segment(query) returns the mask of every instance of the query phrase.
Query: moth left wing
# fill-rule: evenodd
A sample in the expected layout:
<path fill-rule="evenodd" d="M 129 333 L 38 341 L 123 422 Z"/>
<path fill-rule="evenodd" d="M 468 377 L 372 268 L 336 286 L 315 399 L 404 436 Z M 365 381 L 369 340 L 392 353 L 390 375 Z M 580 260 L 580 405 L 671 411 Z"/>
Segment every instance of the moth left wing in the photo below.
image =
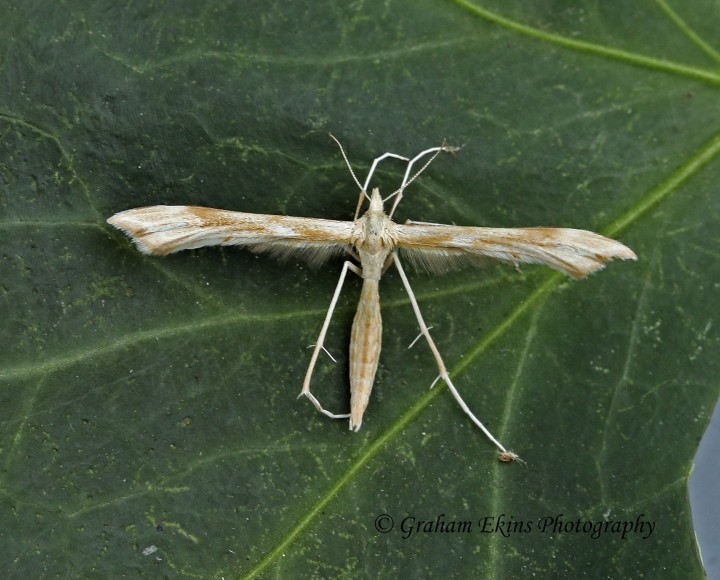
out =
<path fill-rule="evenodd" d="M 111 216 L 107 222 L 127 234 L 144 254 L 163 255 L 183 250 L 218 245 L 232 245 L 243 246 L 255 252 L 267 252 L 281 258 L 295 255 L 317 264 L 345 251 L 351 247 L 352 222 L 285 216 L 245 213 L 194 206 L 152 206 L 127 210 Z"/>
<path fill-rule="evenodd" d="M 469 262 L 474 263 L 496 260 L 515 264 L 524 263 L 534 263 L 545 264 L 574 278 L 580 278 L 604 267 L 605 263 L 613 259 L 638 259 L 633 251 L 621 243 L 593 232 L 578 229 L 541 227 L 525 228 L 489 228 L 410 223 L 397 225 L 397 244 L 403 255 L 407 255 L 411 262 L 430 271 L 445 271 Z"/>

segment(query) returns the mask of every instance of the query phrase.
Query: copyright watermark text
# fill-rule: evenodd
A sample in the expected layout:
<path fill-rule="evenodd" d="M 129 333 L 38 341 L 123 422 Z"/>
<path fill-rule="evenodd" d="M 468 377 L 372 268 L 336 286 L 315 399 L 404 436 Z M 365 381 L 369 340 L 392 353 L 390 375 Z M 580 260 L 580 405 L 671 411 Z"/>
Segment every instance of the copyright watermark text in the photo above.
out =
<path fill-rule="evenodd" d="M 533 519 L 520 519 L 512 515 L 484 516 L 474 518 L 454 519 L 441 514 L 433 518 L 421 518 L 409 515 L 397 521 L 390 514 L 384 513 L 377 516 L 374 523 L 375 529 L 382 534 L 393 532 L 400 533 L 404 540 L 418 534 L 498 534 L 506 538 L 516 534 L 527 534 L 534 533 L 558 535 L 563 534 L 581 534 L 595 540 L 605 535 L 613 535 L 625 540 L 631 536 L 647 539 L 653 534 L 656 523 L 646 518 L 645 514 L 640 514 L 633 518 L 624 520 L 604 519 L 595 521 L 580 518 L 574 519 L 568 518 L 563 514 L 541 516 Z"/>

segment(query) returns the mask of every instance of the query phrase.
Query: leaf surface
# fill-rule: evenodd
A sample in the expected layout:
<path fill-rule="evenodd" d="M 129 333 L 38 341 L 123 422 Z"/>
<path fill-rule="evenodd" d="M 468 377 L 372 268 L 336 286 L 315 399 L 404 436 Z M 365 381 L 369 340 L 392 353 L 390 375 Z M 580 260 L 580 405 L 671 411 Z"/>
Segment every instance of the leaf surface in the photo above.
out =
<path fill-rule="evenodd" d="M 22 3 L 7 9 L 0 27 L 0 249 L 0 496 L 4 509 L 0 570 L 8 577 L 143 574 L 157 576 L 383 577 L 404 574 L 422 577 L 603 576 L 702 577 L 685 490 L 693 455 L 718 396 L 718 197 L 720 137 L 717 11 L 711 2 L 588 3 L 400 0 L 384 4 L 179 2 L 121 5 L 105 2 Z M 142 255 L 104 220 L 119 210 L 154 204 L 190 204 L 261 213 L 351 220 L 358 194 L 328 131 L 340 138 L 359 177 L 385 150 L 408 156 L 443 142 L 464 147 L 457 155 L 441 155 L 407 191 L 396 218 L 493 227 L 560 226 L 594 230 L 620 239 L 638 253 L 638 263 L 617 263 L 583 281 L 570 281 L 541 267 L 469 269 L 439 277 L 411 273 L 413 288 L 459 391 L 487 426 L 527 463 L 505 465 L 440 384 L 428 391 L 437 371 L 425 344 L 407 348 L 419 331 L 397 273 L 389 272 L 381 284 L 385 338 L 376 385 L 361 431 L 355 435 L 296 398 L 342 262 L 319 269 L 236 250 L 211 248 L 158 258 Z M 360 281 L 348 279 L 326 345 L 338 361 L 320 360 L 313 389 L 326 407 L 340 413 L 348 407 L 347 343 Z M 577 525 L 639 521 L 655 525 L 623 536 L 608 524 L 596 540 Z M 402 163 L 386 160 L 373 183 L 389 194 L 402 178 Z M 541 529 L 546 517 L 573 525 Z"/>

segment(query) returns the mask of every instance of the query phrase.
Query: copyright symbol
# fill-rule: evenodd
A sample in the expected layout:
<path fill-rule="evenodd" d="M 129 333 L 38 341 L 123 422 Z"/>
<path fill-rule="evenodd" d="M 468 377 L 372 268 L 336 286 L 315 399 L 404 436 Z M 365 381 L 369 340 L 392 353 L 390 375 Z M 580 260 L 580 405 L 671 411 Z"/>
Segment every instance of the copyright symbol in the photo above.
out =
<path fill-rule="evenodd" d="M 393 519 L 390 515 L 386 514 L 381 514 L 376 517 L 375 522 L 375 529 L 379 532 L 384 534 L 389 532 L 394 528 L 394 523 Z"/>

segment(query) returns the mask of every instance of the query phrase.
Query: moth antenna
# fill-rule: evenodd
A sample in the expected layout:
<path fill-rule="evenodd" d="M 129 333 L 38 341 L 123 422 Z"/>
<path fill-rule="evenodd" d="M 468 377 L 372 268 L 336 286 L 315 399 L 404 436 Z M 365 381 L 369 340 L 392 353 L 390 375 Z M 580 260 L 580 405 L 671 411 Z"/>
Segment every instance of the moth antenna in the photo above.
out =
<path fill-rule="evenodd" d="M 342 145 L 336 137 L 332 133 L 328 133 L 331 138 L 335 141 L 339 148 L 345 162 L 353 179 L 361 191 L 365 198 L 370 199 L 366 192 L 364 187 L 360 183 L 350 163 Z"/>

